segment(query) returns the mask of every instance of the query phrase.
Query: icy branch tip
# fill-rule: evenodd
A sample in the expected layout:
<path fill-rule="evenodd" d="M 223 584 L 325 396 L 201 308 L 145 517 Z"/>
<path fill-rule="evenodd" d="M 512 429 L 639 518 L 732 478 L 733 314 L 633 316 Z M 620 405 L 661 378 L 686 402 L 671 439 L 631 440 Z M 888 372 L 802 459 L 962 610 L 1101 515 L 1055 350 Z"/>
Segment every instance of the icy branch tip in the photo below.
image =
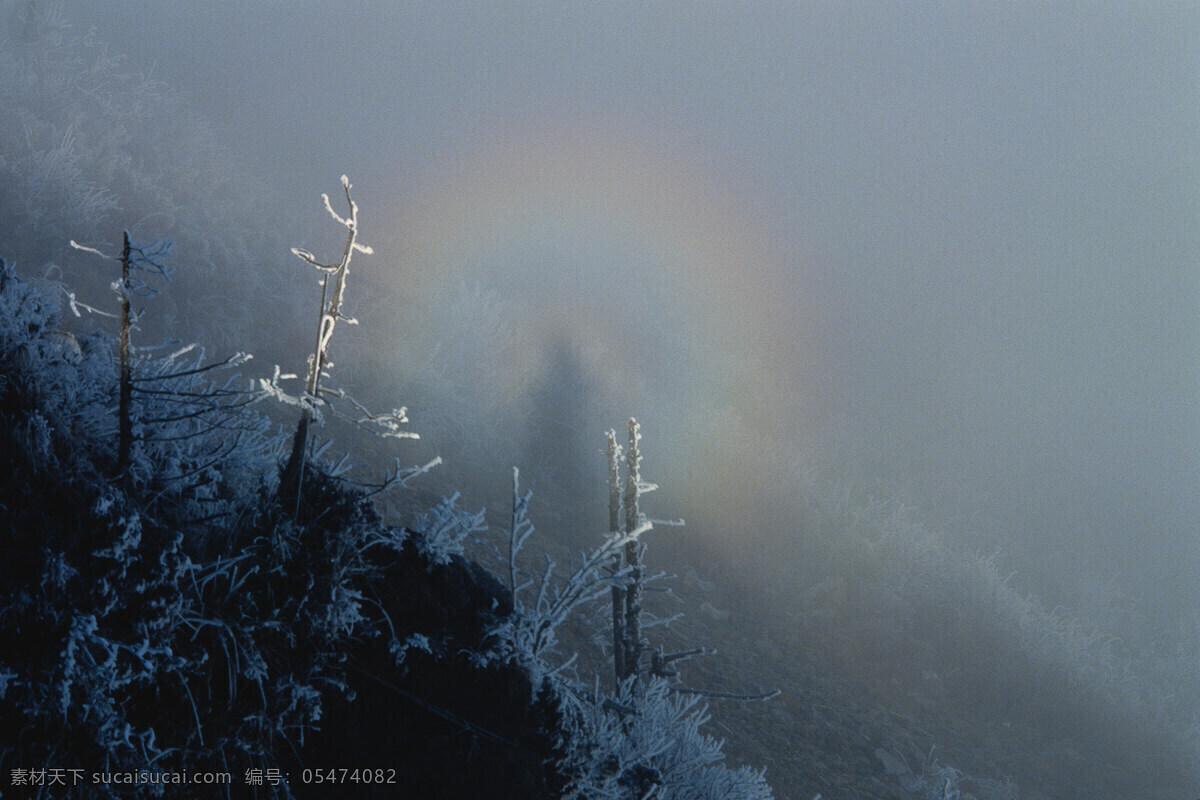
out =
<path fill-rule="evenodd" d="M 107 260 L 118 261 L 119 259 L 108 255 L 95 248 L 81 245 L 72 239 L 68 241 L 72 248 L 85 252 L 91 253 Z"/>

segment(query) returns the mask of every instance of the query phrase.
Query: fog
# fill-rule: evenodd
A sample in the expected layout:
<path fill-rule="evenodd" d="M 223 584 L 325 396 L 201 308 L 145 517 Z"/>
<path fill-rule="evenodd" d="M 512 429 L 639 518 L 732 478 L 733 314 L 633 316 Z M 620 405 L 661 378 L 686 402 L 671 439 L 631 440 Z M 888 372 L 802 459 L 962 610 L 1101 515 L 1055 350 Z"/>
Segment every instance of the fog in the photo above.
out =
<path fill-rule="evenodd" d="M 1103 624 L 1103 610 L 1124 597 L 1161 622 L 1196 613 L 1200 544 L 1200 8 L 1189 4 L 1113 5 L 338 3 L 185 4 L 111 0 L 67 3 L 61 14 L 173 89 L 205 123 L 238 172 L 284 199 L 262 212 L 263 225 L 288 216 L 318 248 L 336 241 L 318 199 L 349 174 L 373 256 L 357 260 L 348 299 L 363 325 L 347 334 L 338 368 L 358 393 L 406 405 L 421 439 L 401 460 L 443 453 L 449 482 L 466 486 L 467 503 L 494 505 L 511 461 L 520 459 L 551 498 L 599 498 L 601 432 L 637 415 L 645 427 L 648 477 L 662 485 L 655 512 L 695 519 L 695 536 L 736 566 L 739 549 L 767 554 L 781 574 L 812 575 L 813 566 L 778 561 L 813 545 L 812 508 L 887 500 L 955 545 L 995 555 L 1020 590 Z M 251 340 L 269 349 L 308 336 L 287 317 Z M 281 249 L 274 272 L 294 269 Z M 598 504 L 582 526 L 605 519 Z"/>

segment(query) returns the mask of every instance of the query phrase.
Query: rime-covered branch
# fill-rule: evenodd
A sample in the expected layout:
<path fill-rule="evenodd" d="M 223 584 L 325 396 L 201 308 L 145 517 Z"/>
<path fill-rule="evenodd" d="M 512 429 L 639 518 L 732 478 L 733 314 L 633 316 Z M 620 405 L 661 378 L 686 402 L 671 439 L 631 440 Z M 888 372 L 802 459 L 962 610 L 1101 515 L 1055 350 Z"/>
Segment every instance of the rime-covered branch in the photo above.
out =
<path fill-rule="evenodd" d="M 519 601 L 519 591 L 527 584 L 517 585 L 518 571 L 517 556 L 535 528 L 527 516 L 528 506 L 533 493 L 529 490 L 523 495 L 519 492 L 519 469 L 513 466 L 512 508 L 508 540 L 507 558 L 509 589 L 515 603 Z"/>
<path fill-rule="evenodd" d="M 347 230 L 346 242 L 339 260 L 332 263 L 321 262 L 309 251 L 299 248 L 291 249 L 294 255 L 320 272 L 322 289 L 313 350 L 309 356 L 304 388 L 299 396 L 290 394 L 279 385 L 279 380 L 296 376 L 282 376 L 277 366 L 273 380 L 261 382 L 261 388 L 271 397 L 301 409 L 289 456 L 281 477 L 279 491 L 281 499 L 291 502 L 295 513 L 299 508 L 311 424 L 315 420 L 320 422 L 320 406 L 333 409 L 332 400 L 346 401 L 354 410 L 356 415 L 346 415 L 333 410 L 334 415 L 360 426 L 375 425 L 382 436 L 396 438 L 419 438 L 417 434 L 400 428 L 407 423 L 406 409 L 402 407 L 383 414 L 372 413 L 342 390 L 320 385 L 332 364 L 329 359 L 329 345 L 338 321 L 356 325 L 358 321 L 345 315 L 343 309 L 350 264 L 354 253 L 372 254 L 374 250 L 358 241 L 358 206 L 351 196 L 349 179 L 343 174 L 341 181 L 348 211 L 345 217 L 335 211 L 327 194 L 321 194 L 325 209 L 335 221 Z"/>
<path fill-rule="evenodd" d="M 409 481 L 419 476 L 424 475 L 443 463 L 442 459 L 439 455 L 424 464 L 406 467 L 402 467 L 399 458 L 395 459 L 394 465 L 385 471 L 383 477 L 378 483 L 368 484 L 355 481 L 346 482 L 367 488 L 366 496 L 371 497 L 397 487 L 402 488 L 407 487 Z"/>
<path fill-rule="evenodd" d="M 624 563 L 629 572 L 629 580 L 624 592 L 625 610 L 622 628 L 623 635 L 621 681 L 638 675 L 641 651 L 643 646 L 641 620 L 644 585 L 644 572 L 643 557 L 646 547 L 637 537 L 633 537 L 624 547 Z M 641 436 L 640 427 L 635 418 L 630 418 L 628 426 L 629 442 L 625 457 L 626 477 L 623 497 L 624 529 L 627 533 L 648 525 L 640 510 L 639 499 L 642 494 L 655 487 L 642 482 L 640 472 L 641 453 L 639 446 Z"/>
<path fill-rule="evenodd" d="M 514 613 L 492 633 L 500 643 L 499 655 L 506 660 L 514 660 L 533 666 L 540 665 L 556 643 L 556 631 L 576 608 L 598 599 L 614 584 L 628 579 L 627 570 L 612 571 L 611 566 L 627 543 L 637 538 L 648 526 L 642 527 L 630 533 L 610 532 L 600 546 L 582 555 L 574 569 L 563 579 L 555 580 L 556 563 L 548 557 L 538 579 L 524 578 L 519 564 L 520 554 L 535 529 L 527 514 L 531 492 L 520 493 L 518 469 L 513 469 L 513 503 L 506 556 L 509 586 L 513 597 Z M 531 589 L 534 595 L 530 600 L 526 596 Z"/>
<path fill-rule="evenodd" d="M 238 367 L 250 360 L 250 354 L 238 352 L 218 362 L 204 364 L 204 350 L 193 344 L 177 349 L 165 356 L 151 357 L 155 347 L 137 348 L 131 339 L 143 310 L 134 308 L 133 300 L 153 297 L 161 291 L 140 276 L 147 275 L 168 281 L 173 271 L 165 260 L 173 245 L 160 240 L 148 245 L 133 241 L 125 230 L 120 256 L 111 256 L 98 249 L 70 241 L 73 248 L 120 264 L 120 277 L 111 285 L 119 300 L 119 314 L 102 311 L 79 301 L 73 293 L 64 288 L 73 314 L 80 315 L 81 310 L 120 320 L 118 335 L 117 472 L 123 482 L 131 480 L 135 443 L 164 443 L 203 439 L 217 431 L 240 434 L 258 430 L 261 422 L 250 417 L 236 418 L 233 412 L 257 400 L 258 393 L 235 386 L 236 374 L 228 374 L 222 384 L 208 378 Z M 178 481 L 209 470 L 208 461 L 171 477 Z"/>
<path fill-rule="evenodd" d="M 625 678 L 625 636 L 624 615 L 626 591 L 624 586 L 614 580 L 611 589 L 612 619 L 612 641 L 615 685 L 619 685 Z M 621 448 L 616 439 L 616 433 L 613 428 L 606 432 L 609 500 L 609 530 L 611 535 L 616 535 L 621 528 L 621 492 L 619 463 L 621 456 Z M 623 554 L 618 550 L 613 557 L 610 572 L 611 577 L 620 574 L 624 566 Z"/>

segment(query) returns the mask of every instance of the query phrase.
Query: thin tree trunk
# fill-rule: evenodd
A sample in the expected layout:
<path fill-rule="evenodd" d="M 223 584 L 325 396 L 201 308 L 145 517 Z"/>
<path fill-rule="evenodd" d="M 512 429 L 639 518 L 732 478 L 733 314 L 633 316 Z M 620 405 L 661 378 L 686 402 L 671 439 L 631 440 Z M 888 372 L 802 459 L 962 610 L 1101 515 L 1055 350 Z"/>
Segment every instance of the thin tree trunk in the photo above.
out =
<path fill-rule="evenodd" d="M 293 439 L 291 452 L 281 478 L 281 493 L 286 500 L 294 500 L 295 505 L 292 513 L 298 513 L 299 502 L 302 486 L 303 472 L 308 439 L 308 433 L 312 418 L 311 411 L 305 407 L 302 411 Z"/>
<path fill-rule="evenodd" d="M 611 587 L 612 603 L 613 653 L 614 674 L 617 687 L 626 679 L 625 646 L 625 588 L 615 583 Z M 614 536 L 621 531 L 621 491 L 619 469 L 620 448 L 616 441 L 616 431 L 610 429 L 607 433 L 608 481 L 609 489 L 609 529 Z M 621 553 L 619 549 L 614 556 L 611 569 L 614 576 L 619 573 L 623 566 Z"/>
<path fill-rule="evenodd" d="M 333 211 L 328 195 L 322 195 L 327 210 L 336 221 L 347 229 L 348 234 L 341 260 L 332 266 L 318 263 L 312 254 L 299 248 L 291 249 L 294 255 L 323 272 L 321 303 L 313 352 L 306 381 L 305 400 L 306 404 L 316 404 L 320 395 L 320 381 L 328 362 L 327 349 L 337 320 L 344 319 L 341 311 L 346 285 L 348 270 L 354 251 L 371 254 L 371 248 L 357 243 L 357 207 L 350 195 L 351 184 L 344 174 L 341 180 L 350 214 L 345 219 Z M 282 502 L 294 499 L 294 513 L 299 514 L 309 430 L 314 415 L 311 405 L 307 405 L 302 412 L 293 441 L 290 455 L 282 475 L 278 494 Z"/>
<path fill-rule="evenodd" d="M 280 489 L 281 499 L 294 502 L 293 514 L 298 516 L 303 484 L 303 477 L 309 433 L 313 415 L 311 409 L 306 407 L 302 411 L 293 439 L 291 452 L 281 478 Z M 318 391 L 321 372 L 324 365 L 324 354 L 322 346 L 322 334 L 327 314 L 328 280 L 327 275 L 322 283 L 321 305 L 317 328 L 317 337 L 305 386 L 306 396 L 315 400 Z"/>
<path fill-rule="evenodd" d="M 130 330 L 132 322 L 132 315 L 129 297 L 129 282 L 131 247 L 129 234 L 126 230 L 124 234 L 121 262 L 120 302 L 121 316 L 119 347 L 119 395 L 118 418 L 118 450 L 117 467 L 122 480 L 127 480 L 131 457 L 132 437 L 131 405 L 132 391 L 130 348 Z"/>
<path fill-rule="evenodd" d="M 625 594 L 625 617 L 624 676 L 638 676 L 640 655 L 642 649 L 640 616 L 642 608 L 643 588 L 642 584 L 644 567 L 642 561 L 643 545 L 636 539 L 627 544 L 625 550 L 625 562 L 629 569 L 629 584 Z M 636 531 L 640 524 L 639 492 L 640 476 L 640 427 L 632 417 L 629 422 L 629 445 L 626 454 L 627 475 L 624 495 L 625 533 Z"/>

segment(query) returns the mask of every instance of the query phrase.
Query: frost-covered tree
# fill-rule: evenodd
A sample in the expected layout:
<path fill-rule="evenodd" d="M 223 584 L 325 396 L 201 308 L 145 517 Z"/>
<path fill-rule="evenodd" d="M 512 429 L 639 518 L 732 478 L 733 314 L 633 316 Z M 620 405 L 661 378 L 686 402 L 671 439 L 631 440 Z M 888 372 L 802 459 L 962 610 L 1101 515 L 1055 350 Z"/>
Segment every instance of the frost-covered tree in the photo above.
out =
<path fill-rule="evenodd" d="M 72 247 L 90 252 L 107 260 L 120 262 L 120 279 L 112 284 L 119 300 L 118 393 L 118 445 L 117 470 L 123 476 L 127 476 L 133 441 L 132 401 L 133 397 L 133 347 L 131 335 L 141 311 L 135 312 L 132 304 L 135 297 L 146 297 L 157 294 L 157 290 L 136 276 L 136 272 L 150 273 L 166 279 L 171 272 L 162 259 L 170 250 L 170 243 L 157 243 L 149 247 L 133 244 L 129 232 L 124 231 L 122 249 L 120 257 L 107 256 L 97 250 L 71 242 Z M 78 315 L 81 305 L 73 294 L 68 293 L 73 311 Z M 94 313 L 105 313 L 88 306 L 88 310 Z"/>
<path fill-rule="evenodd" d="M 305 462 L 310 441 L 309 431 L 313 421 L 320 418 L 321 408 L 332 408 L 330 401 L 336 399 L 344 400 L 352 407 L 354 414 L 349 419 L 359 425 L 375 425 L 382 436 L 400 438 L 418 438 L 417 434 L 400 428 L 408 422 L 405 408 L 397 408 L 386 414 L 374 415 L 342 390 L 330 388 L 322 384 L 333 364 L 329 357 L 329 345 L 338 321 L 354 326 L 358 321 L 342 312 L 350 264 L 354 253 L 372 254 L 374 250 L 358 241 L 358 206 L 351 196 L 349 179 L 343 174 L 341 181 L 348 211 L 345 217 L 335 212 L 327 194 L 321 194 L 325 208 L 333 220 L 347 230 L 346 242 L 339 260 L 331 263 L 322 263 L 311 253 L 300 248 L 293 248 L 292 253 L 322 274 L 322 291 L 313 349 L 309 357 L 303 393 L 298 397 L 292 397 L 280 388 L 278 380 L 292 376 L 281 376 L 277 367 L 274 379 L 261 382 L 263 390 L 284 401 L 300 407 L 301 411 L 289 456 L 280 480 L 280 498 L 298 510 L 303 486 Z"/>
<path fill-rule="evenodd" d="M 496 552 L 504 560 L 513 597 L 513 613 L 493 627 L 490 648 L 476 655 L 481 664 L 497 660 L 522 664 L 555 700 L 561 721 L 556 744 L 556 766 L 563 798 L 639 800 L 646 798 L 687 798 L 697 800 L 764 800 L 772 795 L 762 772 L 747 768 L 732 770 L 722 764 L 721 743 L 700 732 L 709 715 L 702 699 L 705 695 L 761 700 L 778 692 L 749 695 L 704 691 L 682 686 L 672 663 L 707 651 L 704 647 L 668 654 L 655 647 L 644 660 L 641 590 L 652 577 L 645 574 L 641 537 L 654 527 L 640 508 L 639 496 L 656 487 L 641 479 L 640 429 L 636 420 L 629 420 L 629 447 L 623 456 L 614 431 L 607 432 L 611 528 L 600 545 L 576 559 L 570 572 L 556 581 L 556 563 L 548 557 L 538 577 L 527 577 L 518 558 L 535 531 L 528 515 L 530 492 L 522 492 L 514 469 L 512 517 L 507 536 L 507 553 Z M 589 685 L 572 677 L 575 657 L 556 654 L 557 630 L 574 610 L 603 599 L 613 619 L 612 641 L 614 652 L 616 684 L 611 693 L 601 691 L 599 678 Z M 624 479 L 619 472 L 622 459 L 626 465 Z"/>
<path fill-rule="evenodd" d="M 623 660 L 620 675 L 622 681 L 638 676 L 643 645 L 641 621 L 645 573 L 643 561 L 645 546 L 638 535 L 626 543 L 624 551 L 625 564 L 629 571 L 628 581 L 624 592 L 624 618 L 622 626 L 623 640 L 621 650 Z M 625 485 L 622 497 L 624 516 L 624 532 L 630 536 L 647 524 L 639 503 L 641 495 L 656 488 L 653 484 L 644 483 L 641 479 L 640 469 L 641 457 L 640 442 L 641 436 L 639 424 L 632 417 L 628 424 L 629 442 L 625 455 L 626 473 Z"/>
<path fill-rule="evenodd" d="M 184 346 L 175 341 L 147 347 L 136 344 L 133 337 L 146 310 L 133 304 L 161 294 L 149 279 L 169 280 L 174 270 L 166 261 L 172 247 L 171 242 L 138 243 L 125 230 L 120 256 L 112 256 L 72 241 L 71 247 L 119 264 L 121 276 L 111 284 L 118 300 L 118 313 L 107 312 L 82 301 L 74 293 L 63 286 L 71 311 L 79 317 L 82 311 L 117 319 L 117 443 L 116 472 L 121 481 L 131 482 L 137 474 L 145 483 L 153 472 L 158 480 L 170 473 L 148 465 L 157 463 L 150 449 L 165 457 L 169 449 L 177 463 L 189 465 L 173 479 L 193 483 L 193 489 L 212 478 L 212 468 L 219 462 L 229 460 L 236 449 L 251 447 L 247 434 L 255 432 L 251 438 L 261 446 L 265 421 L 249 417 L 232 413 L 260 398 L 257 392 L 237 385 L 238 376 L 234 370 L 252 358 L 242 351 L 216 362 L 206 363 L 204 349 L 196 344 Z M 141 462 L 138 470 L 133 469 L 135 457 Z"/>
<path fill-rule="evenodd" d="M 122 445 L 120 413 L 121 358 L 110 334 L 74 335 L 62 329 L 57 295 L 23 280 L 0 260 L 0 454 L 0 638 L 18 644 L 0 654 L 0 767 L 44 764 L 115 771 L 208 769 L 230 764 L 273 764 L 320 719 L 323 702 L 346 687 L 342 665 L 348 645 L 387 627 L 366 602 L 363 589 L 377 567 L 368 551 L 399 546 L 405 535 L 384 528 L 365 497 L 314 469 L 309 489 L 324 510 L 320 521 L 303 526 L 279 510 L 271 482 L 278 463 L 278 441 L 242 390 L 226 389 L 229 378 L 204 362 L 202 348 L 182 347 L 166 352 L 128 345 L 129 437 Z M 116 796 L 120 787 L 87 788 L 88 796 Z M 29 796 L 64 796 L 44 786 Z M 114 469 L 128 446 L 126 469 Z"/>
<path fill-rule="evenodd" d="M 612 614 L 611 612 L 612 643 L 615 685 L 620 686 L 628 676 L 625 655 L 625 641 L 626 589 L 618 578 L 623 569 L 623 554 L 618 550 L 613 556 L 609 574 L 612 579 L 611 596 Z M 615 428 L 606 432 L 606 448 L 609 500 L 609 530 L 614 534 L 622 529 L 620 468 L 621 448 L 617 441 Z"/>

